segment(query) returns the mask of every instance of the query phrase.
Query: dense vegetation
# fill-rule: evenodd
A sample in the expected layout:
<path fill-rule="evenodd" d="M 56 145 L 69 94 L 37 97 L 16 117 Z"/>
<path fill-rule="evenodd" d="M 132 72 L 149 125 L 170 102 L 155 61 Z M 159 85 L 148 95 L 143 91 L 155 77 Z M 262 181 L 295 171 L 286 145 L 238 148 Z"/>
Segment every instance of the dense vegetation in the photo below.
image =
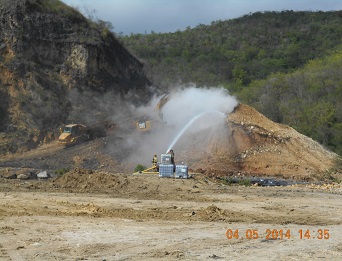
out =
<path fill-rule="evenodd" d="M 285 123 L 293 127 L 302 133 L 318 141 L 322 144 L 341 155 L 342 155 L 342 49 L 324 58 L 310 61 L 305 67 L 288 74 L 282 73 L 277 73 L 273 74 L 266 79 L 252 82 L 249 86 L 244 88 L 238 95 L 240 100 L 253 106 L 273 120 L 277 122 Z"/>
<path fill-rule="evenodd" d="M 213 22 L 210 26 L 200 25 L 195 28 L 177 32 L 160 34 L 153 33 L 145 35 L 137 34 L 121 37 L 126 47 L 146 63 L 147 69 L 156 84 L 163 85 L 177 81 L 185 83 L 194 82 L 200 85 L 212 85 L 234 83 L 245 85 L 256 79 L 262 79 L 274 72 L 288 72 L 304 64 L 309 60 L 322 56 L 331 48 L 341 43 L 342 33 L 342 12 L 302 12 L 285 11 L 281 12 L 270 12 L 249 14 L 237 19 Z"/>
<path fill-rule="evenodd" d="M 154 83 L 165 89 L 175 84 L 193 82 L 200 86 L 215 86 L 220 85 L 226 87 L 242 101 L 255 107 L 274 121 L 287 124 L 295 128 L 300 132 L 309 136 L 342 155 L 342 48 L 342 11 L 330 12 L 305 12 L 283 11 L 281 12 L 260 12 L 249 14 L 237 19 L 222 21 L 216 21 L 209 25 L 199 25 L 195 28 L 188 28 L 184 31 L 160 34 L 153 33 L 144 35 L 140 34 L 133 34 L 119 37 L 125 46 L 145 63 L 146 72 Z"/>

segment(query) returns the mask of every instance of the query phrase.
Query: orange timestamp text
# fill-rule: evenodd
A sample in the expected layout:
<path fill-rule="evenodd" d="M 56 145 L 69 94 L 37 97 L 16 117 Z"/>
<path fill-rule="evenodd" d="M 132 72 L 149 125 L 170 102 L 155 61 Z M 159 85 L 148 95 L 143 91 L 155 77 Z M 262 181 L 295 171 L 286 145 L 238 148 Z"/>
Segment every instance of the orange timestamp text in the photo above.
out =
<path fill-rule="evenodd" d="M 234 239 L 249 239 L 247 240 L 260 239 L 272 240 L 279 239 L 289 239 L 293 238 L 304 239 L 311 239 L 326 240 L 330 238 L 329 229 L 301 229 L 294 231 L 289 230 L 291 229 L 266 229 L 260 233 L 258 229 L 247 229 L 243 231 L 238 229 L 232 229 L 228 228 L 225 234 L 229 240 Z"/>

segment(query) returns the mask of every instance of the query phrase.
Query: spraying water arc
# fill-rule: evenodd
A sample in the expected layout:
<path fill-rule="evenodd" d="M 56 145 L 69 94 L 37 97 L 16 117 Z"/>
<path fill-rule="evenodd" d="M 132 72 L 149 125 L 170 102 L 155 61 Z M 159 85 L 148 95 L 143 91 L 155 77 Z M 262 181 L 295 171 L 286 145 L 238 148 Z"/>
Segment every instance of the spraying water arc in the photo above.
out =
<path fill-rule="evenodd" d="M 166 152 L 166 153 L 171 150 L 174 145 L 176 144 L 179 139 L 184 133 L 195 121 L 201 117 L 206 114 L 213 113 L 217 113 L 221 116 L 225 117 L 225 114 L 219 111 L 215 110 L 210 110 L 201 113 L 193 117 L 181 130 L 176 136 L 173 140 L 171 144 L 169 146 Z"/>

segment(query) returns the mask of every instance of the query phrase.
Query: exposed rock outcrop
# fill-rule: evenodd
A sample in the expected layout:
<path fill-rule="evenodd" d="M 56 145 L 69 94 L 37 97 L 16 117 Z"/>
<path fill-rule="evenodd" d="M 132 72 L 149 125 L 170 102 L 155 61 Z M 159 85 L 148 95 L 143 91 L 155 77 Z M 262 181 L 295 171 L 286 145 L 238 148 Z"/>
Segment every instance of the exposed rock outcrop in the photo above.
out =
<path fill-rule="evenodd" d="M 80 112 L 87 106 L 93 106 L 92 110 L 100 110 L 101 104 L 89 105 L 89 100 L 85 101 L 81 99 L 75 100 L 70 99 L 75 92 L 88 95 L 91 99 L 98 94 L 105 95 L 109 93 L 118 100 L 126 98 L 135 103 L 143 101 L 152 95 L 148 87 L 150 83 L 143 73 L 143 64 L 129 53 L 108 29 L 105 24 L 88 20 L 76 10 L 57 0 L 2 0 L 0 4 L 0 87 L 1 102 L 0 109 L 0 130 L 7 133 L 1 137 L 0 153 L 34 147 L 46 138 L 48 132 L 52 132 L 69 119 L 75 108 Z M 86 120 L 79 114 L 75 120 Z"/>

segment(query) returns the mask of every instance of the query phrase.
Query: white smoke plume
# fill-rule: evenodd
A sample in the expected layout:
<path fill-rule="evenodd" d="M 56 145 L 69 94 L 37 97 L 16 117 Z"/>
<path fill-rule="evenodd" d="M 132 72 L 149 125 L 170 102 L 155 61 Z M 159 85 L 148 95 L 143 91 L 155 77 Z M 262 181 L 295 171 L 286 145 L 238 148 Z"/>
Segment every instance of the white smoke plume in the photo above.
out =
<path fill-rule="evenodd" d="M 132 151 L 126 161 L 135 162 L 147 166 L 151 166 L 151 159 L 155 153 L 158 157 L 172 147 L 177 155 L 177 149 L 186 147 L 184 143 L 192 143 L 191 139 L 184 139 L 183 136 L 200 131 L 204 129 L 216 129 L 219 123 L 220 127 L 225 125 L 227 116 L 238 104 L 236 98 L 230 95 L 226 89 L 222 88 L 202 88 L 192 87 L 188 88 L 180 88 L 171 92 L 167 95 L 168 101 L 159 112 L 157 109 L 157 104 L 161 97 L 157 97 L 152 100 L 150 106 L 137 108 L 136 115 L 146 115 L 151 121 L 151 132 L 147 134 L 137 133 L 126 140 Z M 162 113 L 162 119 L 158 118 Z"/>

